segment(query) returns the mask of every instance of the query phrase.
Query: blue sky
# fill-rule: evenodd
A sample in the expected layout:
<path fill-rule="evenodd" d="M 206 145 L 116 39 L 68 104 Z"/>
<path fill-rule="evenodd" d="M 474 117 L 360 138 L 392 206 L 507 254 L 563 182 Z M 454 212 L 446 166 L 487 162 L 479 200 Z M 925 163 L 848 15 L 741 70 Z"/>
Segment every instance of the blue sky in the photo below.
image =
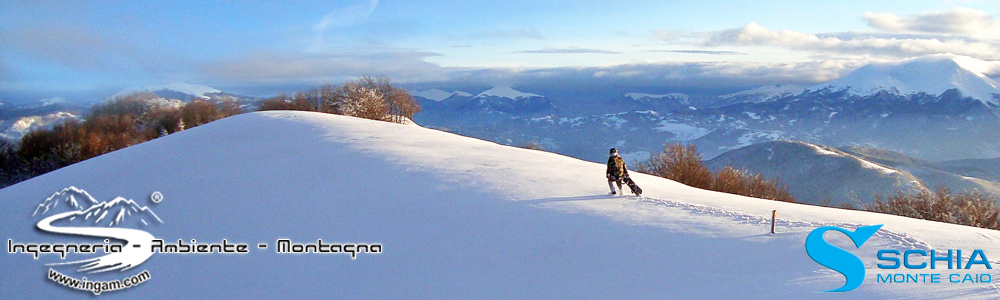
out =
<path fill-rule="evenodd" d="M 312 85 L 341 82 L 362 75 L 387 75 L 398 83 L 413 87 L 530 86 L 543 82 L 569 87 L 583 84 L 635 86 L 660 91 L 686 86 L 737 88 L 776 83 L 810 84 L 830 80 L 871 61 L 888 61 L 939 53 L 952 53 L 991 61 L 1000 60 L 1000 3 L 994 1 L 796 1 L 577 1 L 172 1 L 0 1 L 0 99 L 67 97 L 100 97 L 128 87 L 180 81 L 205 84 L 225 90 L 259 96 Z"/>

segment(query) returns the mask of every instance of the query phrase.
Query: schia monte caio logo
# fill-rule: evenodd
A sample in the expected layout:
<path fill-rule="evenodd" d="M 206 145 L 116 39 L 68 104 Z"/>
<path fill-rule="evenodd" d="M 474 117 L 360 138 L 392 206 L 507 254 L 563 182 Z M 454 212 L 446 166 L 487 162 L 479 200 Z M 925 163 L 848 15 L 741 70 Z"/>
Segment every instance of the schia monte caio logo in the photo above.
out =
<path fill-rule="evenodd" d="M 963 256 L 963 249 L 879 249 L 876 255 L 876 266 L 881 272 L 875 276 L 877 284 L 992 284 L 992 274 L 984 271 L 993 269 L 983 249 L 966 250 L 968 257 Z M 860 249 L 883 225 L 861 226 L 852 231 L 840 227 L 830 226 L 820 227 L 812 231 L 806 238 L 805 247 L 809 256 L 817 263 L 842 274 L 846 280 L 843 286 L 824 292 L 849 292 L 861 286 L 866 276 L 866 267 L 864 262 L 854 254 L 831 244 L 825 240 L 824 233 L 831 231 L 845 234 L 853 243 L 855 248 Z"/>
<path fill-rule="evenodd" d="M 36 227 L 42 232 L 56 236 L 76 237 L 80 240 L 94 239 L 95 243 L 23 243 L 7 239 L 7 254 L 29 254 L 36 260 L 42 255 L 58 255 L 62 261 L 57 263 L 49 263 L 47 278 L 68 288 L 92 292 L 96 295 L 107 292 L 127 289 L 149 281 L 152 277 L 147 269 L 140 272 L 135 269 L 152 257 L 154 253 L 167 254 L 247 254 L 251 249 L 248 243 L 232 243 L 225 239 L 218 243 L 198 243 L 195 239 L 185 240 L 178 239 L 176 243 L 166 243 L 144 230 L 163 224 L 163 220 L 150 208 L 130 199 L 119 197 L 103 202 L 98 202 L 84 190 L 71 186 L 55 193 L 40 203 L 30 215 L 37 220 Z M 354 261 L 360 253 L 377 254 L 382 252 L 382 243 L 329 243 L 319 239 L 314 243 L 295 243 L 288 239 L 277 239 L 272 248 L 278 254 L 346 254 Z M 107 281 L 90 280 L 84 276 L 109 272 L 131 274 L 124 278 Z M 163 202 L 163 195 L 155 191 L 150 197 L 150 201 L 157 203 Z M 268 243 L 258 243 L 257 249 L 268 249 Z M 82 259 L 71 259 L 67 256 L 87 255 Z M 77 274 L 65 274 L 55 269 Z"/>

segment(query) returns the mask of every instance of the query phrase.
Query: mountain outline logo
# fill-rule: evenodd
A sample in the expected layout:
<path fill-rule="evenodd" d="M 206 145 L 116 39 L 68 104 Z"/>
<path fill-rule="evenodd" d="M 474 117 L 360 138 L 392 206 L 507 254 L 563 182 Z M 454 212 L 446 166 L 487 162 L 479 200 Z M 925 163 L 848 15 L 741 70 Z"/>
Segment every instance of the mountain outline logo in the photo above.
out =
<path fill-rule="evenodd" d="M 48 233 L 67 235 L 83 236 L 126 241 L 120 252 L 108 253 L 100 257 L 68 262 L 45 264 L 49 266 L 70 265 L 81 265 L 76 272 L 99 273 L 117 270 L 124 271 L 134 268 L 149 259 L 153 253 L 151 249 L 155 237 L 147 232 L 135 228 L 165 223 L 150 208 L 140 205 L 133 200 L 119 197 L 100 203 L 82 189 L 70 186 L 50 196 L 37 206 L 31 217 L 44 217 L 35 225 L 38 229 Z"/>
<path fill-rule="evenodd" d="M 840 227 L 832 226 L 819 227 L 812 231 L 806 238 L 805 247 L 808 255 L 817 263 L 840 273 L 846 278 L 845 284 L 839 288 L 829 290 L 823 292 L 845 292 L 853 290 L 860 286 L 864 281 L 866 270 L 863 262 L 855 255 L 847 251 L 832 245 L 825 240 L 823 236 L 827 231 L 838 231 L 848 236 L 858 249 L 875 234 L 883 225 L 864 226 L 858 227 L 855 231 L 850 231 Z"/>

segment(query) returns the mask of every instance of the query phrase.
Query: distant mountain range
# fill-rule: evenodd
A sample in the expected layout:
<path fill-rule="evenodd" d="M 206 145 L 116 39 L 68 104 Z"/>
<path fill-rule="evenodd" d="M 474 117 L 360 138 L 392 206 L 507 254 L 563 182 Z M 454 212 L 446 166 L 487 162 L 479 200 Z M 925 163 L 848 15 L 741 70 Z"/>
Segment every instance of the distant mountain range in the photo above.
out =
<path fill-rule="evenodd" d="M 982 159 L 1000 157 L 1000 108 L 997 103 L 1000 92 L 995 81 L 982 73 L 984 62 L 957 56 L 937 55 L 890 64 L 875 64 L 861 68 L 836 81 L 807 88 L 795 86 L 768 86 L 711 98 L 687 96 L 683 94 L 630 92 L 595 103 L 575 103 L 573 99 L 541 95 L 529 99 L 545 99 L 545 106 L 530 106 L 504 110 L 476 101 L 476 97 L 454 95 L 440 101 L 419 98 L 425 110 L 414 117 L 419 124 L 507 144 L 520 145 L 530 142 L 540 143 L 547 150 L 594 160 L 604 159 L 593 150 L 616 146 L 637 158 L 660 150 L 664 142 L 695 143 L 707 158 L 752 144 L 780 139 L 795 140 L 838 147 L 856 145 L 895 151 L 924 160 Z M 577 110 L 556 108 L 588 106 L 598 110 L 581 113 Z M 456 109 L 469 106 L 483 109 Z"/>
<path fill-rule="evenodd" d="M 14 105 L 0 102 L 0 138 L 17 141 L 31 131 L 41 129 L 50 129 L 55 126 L 70 121 L 82 121 L 90 107 L 68 102 L 59 97 L 53 97 L 19 105 Z M 165 101 L 174 101 L 177 105 L 197 99 L 218 101 L 229 99 L 239 101 L 244 109 L 249 111 L 256 110 L 259 106 L 262 99 L 227 93 L 211 87 L 203 85 L 176 82 L 163 85 L 150 85 L 125 89 L 111 96 L 115 97 L 137 92 L 150 92 L 159 96 Z"/>
<path fill-rule="evenodd" d="M 237 100 L 249 105 L 259 104 L 260 99 L 254 97 L 250 97 L 229 93 L 204 85 L 177 82 L 161 85 L 150 85 L 130 88 L 120 91 L 111 97 L 126 95 L 137 92 L 150 92 L 166 99 L 176 99 L 184 101 L 191 101 L 196 99 L 207 100 L 223 100 L 228 99 Z"/>
<path fill-rule="evenodd" d="M 475 95 L 461 91 L 449 92 L 438 90 L 425 90 L 412 93 L 425 112 L 415 116 L 415 121 L 421 124 L 427 123 L 445 127 L 456 126 L 463 127 L 502 121 L 514 117 L 549 115 L 558 113 L 558 109 L 552 101 L 546 97 L 537 94 L 522 92 L 509 87 L 499 86 L 487 90 Z"/>
<path fill-rule="evenodd" d="M 908 193 L 942 187 L 958 191 L 975 189 L 1000 196 L 1000 88 L 995 80 L 985 75 L 987 63 L 969 58 L 947 55 L 937 55 L 892 63 L 878 63 L 863 67 L 835 81 L 810 87 L 792 86 L 766 86 L 724 95 L 709 97 L 670 93 L 627 92 L 592 103 L 574 103 L 574 99 L 536 94 L 530 99 L 544 99 L 552 106 L 545 109 L 500 110 L 486 105 L 474 106 L 482 109 L 457 110 L 461 105 L 437 105 L 479 103 L 468 93 L 438 93 L 446 98 L 436 101 L 414 93 L 425 109 L 414 117 L 418 124 L 510 145 L 540 144 L 543 149 L 597 162 L 604 162 L 606 148 L 617 147 L 631 163 L 648 159 L 652 153 L 660 152 L 664 143 L 677 142 L 696 145 L 710 167 L 716 169 L 730 165 L 786 181 L 795 197 L 808 203 L 850 203 L 856 205 L 871 202 L 876 194 L 885 196 L 900 191 Z M 588 105 L 589 110 L 557 108 Z"/>

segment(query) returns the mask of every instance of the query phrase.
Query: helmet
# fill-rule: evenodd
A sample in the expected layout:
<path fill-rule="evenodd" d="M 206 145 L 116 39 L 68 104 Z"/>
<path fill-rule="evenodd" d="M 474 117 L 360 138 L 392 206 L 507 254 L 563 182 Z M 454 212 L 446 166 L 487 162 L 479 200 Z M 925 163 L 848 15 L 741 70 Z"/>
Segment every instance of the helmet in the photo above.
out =
<path fill-rule="evenodd" d="M 611 148 L 609 152 L 609 155 L 613 156 L 618 154 L 618 150 L 615 148 Z"/>

